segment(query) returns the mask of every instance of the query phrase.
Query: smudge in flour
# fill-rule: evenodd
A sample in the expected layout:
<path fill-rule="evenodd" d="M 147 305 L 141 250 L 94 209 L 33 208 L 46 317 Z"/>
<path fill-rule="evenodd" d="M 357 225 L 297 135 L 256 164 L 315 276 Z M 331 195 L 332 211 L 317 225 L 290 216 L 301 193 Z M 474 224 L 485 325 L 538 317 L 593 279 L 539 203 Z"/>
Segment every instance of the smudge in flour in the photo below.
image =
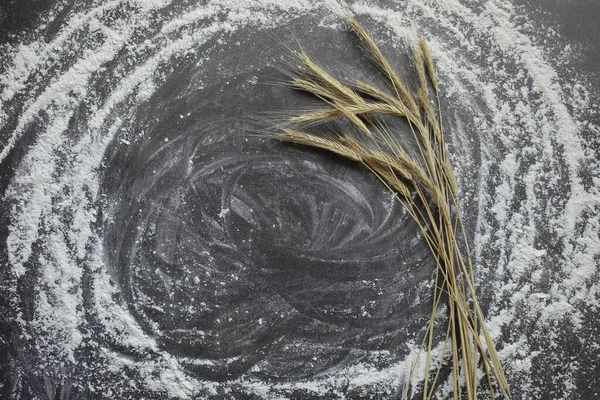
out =
<path fill-rule="evenodd" d="M 155 397 L 181 398 L 255 395 L 264 398 L 301 396 L 394 397 L 409 373 L 428 316 L 432 266 L 417 229 L 381 185 L 358 166 L 297 147 L 246 138 L 245 114 L 297 106 L 307 99 L 261 82 L 271 80 L 282 51 L 274 37 L 294 36 L 325 61 L 355 69 L 363 68 L 352 52 L 351 39 L 319 2 L 246 2 L 219 0 L 197 5 L 185 2 L 112 0 L 71 11 L 51 34 L 44 27 L 6 48 L 0 72 L 0 125 L 2 182 L 2 314 L 11 329 L 9 384 L 0 389 L 19 399 L 68 391 L 72 396 Z M 429 39 L 440 73 L 451 154 L 459 177 L 465 218 L 474 244 L 479 287 L 517 399 L 552 396 L 565 399 L 577 392 L 594 395 L 600 346 L 597 336 L 600 213 L 597 96 L 586 86 L 585 77 L 565 78 L 556 49 L 544 46 L 509 1 L 461 2 L 452 0 L 437 4 L 415 1 L 385 6 L 360 1 L 349 4 L 401 65 L 404 46 L 423 33 Z M 57 8 L 45 18 L 63 18 Z"/>

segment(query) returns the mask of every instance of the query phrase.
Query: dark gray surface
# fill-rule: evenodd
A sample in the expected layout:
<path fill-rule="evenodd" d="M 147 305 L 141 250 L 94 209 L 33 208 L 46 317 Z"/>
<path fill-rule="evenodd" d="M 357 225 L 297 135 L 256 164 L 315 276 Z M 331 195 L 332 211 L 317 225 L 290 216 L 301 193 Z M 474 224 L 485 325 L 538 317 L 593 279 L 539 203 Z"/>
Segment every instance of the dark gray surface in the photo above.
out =
<path fill-rule="evenodd" d="M 24 328 L 17 320 L 33 321 L 41 268 L 34 260 L 47 254 L 52 232 L 44 232 L 33 250 L 27 273 L 16 280 L 6 267 L 2 298 L 2 395 L 7 398 L 163 398 L 167 395 L 159 389 L 147 387 L 138 366 L 165 353 L 182 358 L 180 365 L 187 375 L 209 382 L 220 382 L 222 391 L 213 398 L 261 398 L 235 379 L 242 378 L 277 385 L 308 381 L 362 363 L 383 371 L 406 357 L 408 340 L 421 337 L 430 307 L 428 300 L 433 265 L 413 223 L 380 183 L 358 166 L 328 154 L 245 136 L 253 126 L 247 116 L 274 109 L 291 109 L 308 100 L 282 87 L 264 84 L 282 78 L 276 67 L 285 42 L 294 37 L 327 65 L 353 70 L 363 68 L 350 34 L 317 26 L 326 11 L 320 10 L 264 32 L 252 26 L 236 29 L 204 44 L 199 54 L 169 60 L 157 89 L 147 101 L 123 103 L 114 116 L 125 120 L 122 132 L 144 132 L 139 137 L 126 137 L 129 145 L 116 138 L 108 145 L 100 171 L 100 195 L 94 205 L 99 211 L 94 229 L 105 247 L 104 262 L 119 293 L 118 300 L 141 328 L 155 339 L 160 350 L 140 353 L 107 335 L 93 299 L 94 265 L 89 259 L 80 259 L 84 343 L 77 351 L 74 363 L 40 347 L 37 328 Z M 598 309 L 581 305 L 587 326 L 571 336 L 572 328 L 564 323 L 548 333 L 538 331 L 535 321 L 520 318 L 501 332 L 499 343 L 517 343 L 519 334 L 530 338 L 526 352 L 547 352 L 532 361 L 533 377 L 527 380 L 536 390 L 521 386 L 523 371 L 508 362 L 507 368 L 516 398 L 598 398 Z M 566 14 L 561 5 L 524 6 L 536 18 L 564 33 L 554 46 L 572 44 L 583 55 L 558 69 L 567 76 L 570 68 L 598 84 L 594 62 L 600 58 L 596 20 L 598 6 L 582 0 Z M 458 166 L 464 185 L 467 228 L 473 241 L 479 216 L 477 187 L 482 156 L 500 160 L 508 151 L 500 145 L 497 154 L 481 155 L 475 126 L 465 126 L 474 143 L 463 148 L 459 139 L 449 138 L 451 149 L 469 162 Z M 2 264 L 9 266 L 6 243 L 14 202 L 3 196 L 18 167 L 36 139 L 36 124 L 31 125 L 2 164 Z M 538 245 L 546 250 L 544 262 L 550 277 L 534 283 L 542 294 L 549 291 L 562 272 L 552 275 L 553 262 L 563 257 L 564 249 L 553 241 L 558 235 L 544 224 L 553 217 L 541 211 L 563 206 L 563 196 L 549 193 L 540 212 Z M 298 388 L 273 390 L 270 397 L 396 398 L 399 387 L 361 386 L 359 391 L 349 385 L 326 392 Z M 43 5 L 30 6 L 32 14 L 20 14 L 16 5 L 7 2 L 2 35 L 10 44 L 31 39 L 38 20 L 34 15 Z M 99 71 L 90 88 L 101 104 L 120 83 L 119 71 L 130 69 L 125 48 Z M 505 251 L 490 245 L 482 250 L 482 302 L 503 309 L 487 281 L 497 277 L 493 267 L 504 262 Z M 69 123 L 69 139 L 74 142 L 87 133 L 93 100 L 79 102 Z M 458 129 L 473 107 L 448 102 L 447 127 Z M 9 137 L 26 105 L 18 98 L 12 103 L 2 138 Z M 107 351 L 131 360 L 136 367 L 107 371 Z M 71 6 L 61 3 L 55 19 L 42 32 L 52 38 Z M 564 387 L 561 367 L 576 360 L 574 387 Z M 138 43 L 160 31 L 161 24 L 153 23 L 139 32 Z M 526 190 L 523 183 L 509 208 L 517 215 Z M 493 165 L 484 186 L 491 197 L 497 183 Z M 380 41 L 391 34 L 367 19 Z M 395 61 L 402 65 L 407 61 L 402 48 L 395 50 Z M 566 168 L 559 154 L 550 174 Z M 76 54 L 85 36 L 68 42 Z M 72 155 L 67 152 L 55 156 L 68 166 Z M 75 212 L 71 209 L 57 216 L 69 222 Z M 139 54 L 132 58 L 134 66 L 146 58 Z M 589 153 L 598 152 L 597 141 L 590 143 Z M 391 54 L 396 46 L 390 42 L 383 45 Z M 194 396 L 205 399 L 209 395 L 200 389 Z M 592 178 L 594 170 L 580 173 Z M 529 275 L 518 284 L 529 284 Z M 158 22 L 167 12 L 154 16 Z"/>

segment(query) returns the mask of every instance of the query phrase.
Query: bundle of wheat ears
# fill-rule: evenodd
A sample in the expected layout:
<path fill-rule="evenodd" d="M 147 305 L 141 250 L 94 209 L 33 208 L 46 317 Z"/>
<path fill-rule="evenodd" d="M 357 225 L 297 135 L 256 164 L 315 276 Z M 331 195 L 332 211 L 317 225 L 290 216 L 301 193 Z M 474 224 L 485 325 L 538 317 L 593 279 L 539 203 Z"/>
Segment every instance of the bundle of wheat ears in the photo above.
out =
<path fill-rule="evenodd" d="M 418 225 L 436 263 L 432 311 L 420 349 L 402 392 L 402 399 L 420 392 L 425 400 L 432 398 L 438 385 L 442 366 L 451 363 L 454 398 L 476 399 L 480 380 L 486 381 L 492 399 L 498 389 L 506 397 L 510 397 L 510 391 L 494 343 L 485 323 L 484 315 L 477 299 L 473 268 L 457 199 L 457 181 L 445 145 L 439 96 L 439 88 L 433 61 L 425 41 L 422 37 L 414 50 L 413 59 L 416 78 L 413 86 L 406 84 L 371 37 L 353 16 L 347 19 L 348 27 L 356 34 L 364 54 L 377 66 L 379 79 L 337 78 L 316 62 L 302 49 L 295 51 L 298 65 L 286 71 L 290 78 L 288 85 L 316 96 L 322 103 L 321 107 L 295 114 L 276 126 L 275 138 L 327 150 L 362 164 L 384 183 L 392 192 Z M 440 306 L 446 302 L 449 315 L 441 352 L 433 360 L 436 332 L 439 327 L 435 320 Z M 408 134 L 403 140 L 398 128 L 391 128 L 391 119 L 403 120 Z M 423 368 L 423 380 L 414 388 L 410 387 L 417 368 Z M 444 361 L 449 353 L 451 361 Z"/>

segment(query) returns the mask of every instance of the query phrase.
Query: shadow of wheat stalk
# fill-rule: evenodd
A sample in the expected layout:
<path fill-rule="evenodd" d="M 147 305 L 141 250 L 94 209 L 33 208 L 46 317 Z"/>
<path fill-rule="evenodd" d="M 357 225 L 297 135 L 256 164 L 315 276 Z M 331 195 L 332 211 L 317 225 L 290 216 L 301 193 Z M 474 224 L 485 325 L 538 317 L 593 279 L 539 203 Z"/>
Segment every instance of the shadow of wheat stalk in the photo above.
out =
<path fill-rule="evenodd" d="M 385 82 L 365 79 L 338 79 L 317 63 L 303 50 L 296 51 L 299 65 L 286 71 L 290 78 L 286 85 L 312 94 L 323 102 L 321 107 L 294 115 L 276 126 L 273 138 L 323 149 L 363 164 L 389 188 L 418 225 L 436 263 L 432 313 L 421 346 L 402 393 L 403 400 L 408 397 L 415 371 L 420 365 L 425 370 L 422 388 L 424 400 L 433 397 L 446 353 L 451 353 L 453 393 L 455 399 L 465 398 L 476 399 L 479 381 L 478 368 L 482 368 L 491 398 L 495 396 L 495 383 L 505 397 L 510 397 L 510 390 L 497 352 L 476 295 L 473 268 L 457 199 L 457 184 L 453 168 L 448 158 L 443 132 L 438 82 L 432 58 L 425 41 L 422 37 L 413 54 L 414 68 L 417 76 L 416 89 L 409 88 L 375 42 L 353 16 L 346 19 L 349 27 L 358 37 L 365 55 L 369 57 L 381 72 Z M 433 360 L 435 317 L 444 297 L 448 303 L 449 315 L 441 354 L 437 360 Z M 412 147 L 402 143 L 382 117 L 403 119 L 407 124 Z M 319 127 L 342 119 L 346 124 L 337 124 L 335 129 L 320 129 Z M 419 364 L 424 351 L 425 365 Z"/>

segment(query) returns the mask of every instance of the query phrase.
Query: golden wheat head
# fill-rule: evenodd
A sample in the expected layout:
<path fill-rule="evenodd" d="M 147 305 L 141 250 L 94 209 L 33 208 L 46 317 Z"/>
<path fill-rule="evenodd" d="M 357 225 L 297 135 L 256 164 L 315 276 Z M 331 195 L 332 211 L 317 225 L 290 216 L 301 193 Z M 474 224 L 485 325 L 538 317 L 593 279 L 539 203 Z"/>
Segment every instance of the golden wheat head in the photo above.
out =
<path fill-rule="evenodd" d="M 480 379 L 477 369 L 482 368 L 491 399 L 498 388 L 505 397 L 510 397 L 510 390 L 494 342 L 485 322 L 485 317 L 477 299 L 473 268 L 458 203 L 458 189 L 453 169 L 448 157 L 444 140 L 438 78 L 431 53 L 424 38 L 420 39 L 412 54 L 417 84 L 414 90 L 403 80 L 374 40 L 353 16 L 347 19 L 349 27 L 357 36 L 366 55 L 385 76 L 387 88 L 366 80 L 349 77 L 339 78 L 320 65 L 304 51 L 298 52 L 299 68 L 289 71 L 290 79 L 289 86 L 310 93 L 322 102 L 322 107 L 295 114 L 279 127 L 278 139 L 326 150 L 362 164 L 372 172 L 391 190 L 417 223 L 436 264 L 432 311 L 421 346 L 424 351 L 424 379 L 419 389 L 425 399 L 432 399 L 439 380 L 446 353 L 451 352 L 452 382 L 455 399 L 465 398 L 472 400 L 476 398 Z M 440 359 L 433 360 L 434 338 L 439 327 L 435 317 L 443 299 L 447 299 L 449 312 Z M 396 118 L 407 123 L 410 141 L 402 140 L 400 135 L 385 122 L 385 118 Z M 403 398 L 409 398 L 412 378 L 421 357 L 417 357 L 403 390 Z M 340 129 L 335 135 L 319 130 L 320 125 L 333 124 Z"/>

